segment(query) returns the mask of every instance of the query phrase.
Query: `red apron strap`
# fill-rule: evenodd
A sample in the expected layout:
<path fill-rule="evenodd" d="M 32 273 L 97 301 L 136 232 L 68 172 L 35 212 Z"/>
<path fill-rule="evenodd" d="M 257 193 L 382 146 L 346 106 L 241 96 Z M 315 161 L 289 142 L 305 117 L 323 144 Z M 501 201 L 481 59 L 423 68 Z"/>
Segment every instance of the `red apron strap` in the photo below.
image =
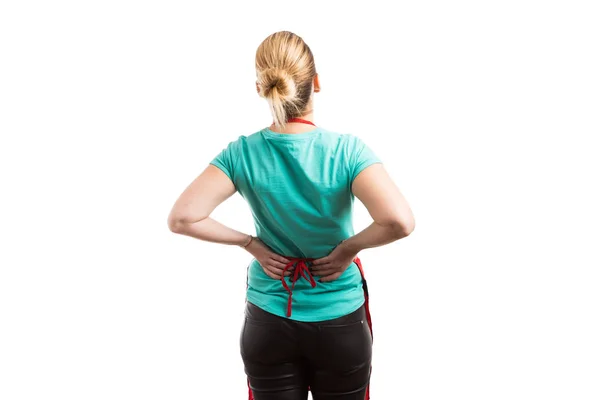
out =
<path fill-rule="evenodd" d="M 372 338 L 373 338 L 373 334 L 372 323 L 369 306 L 369 295 L 367 283 L 362 265 L 361 261 L 357 256 L 354 260 L 354 261 L 357 265 L 360 271 L 363 282 L 363 288 L 365 299 L 365 305 L 367 320 L 371 333 Z"/>
<path fill-rule="evenodd" d="M 367 283 L 361 261 L 360 261 L 359 257 L 355 257 L 354 261 L 358 267 L 363 281 L 363 288 L 365 299 L 365 308 L 368 325 L 370 329 L 371 333 L 371 337 L 373 341 L 373 333 L 371 316 L 369 306 L 369 295 Z M 370 383 L 368 384 L 366 393 L 365 400 L 370 400 Z M 372 365 L 371 370 L 372 372 Z"/>

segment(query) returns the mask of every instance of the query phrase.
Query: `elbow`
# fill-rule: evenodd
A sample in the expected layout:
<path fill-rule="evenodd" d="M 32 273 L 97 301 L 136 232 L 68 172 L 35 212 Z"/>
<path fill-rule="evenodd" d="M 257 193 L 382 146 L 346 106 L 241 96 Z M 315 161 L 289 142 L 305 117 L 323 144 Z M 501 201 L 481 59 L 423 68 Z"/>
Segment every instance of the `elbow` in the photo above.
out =
<path fill-rule="evenodd" d="M 394 235 L 397 240 L 404 238 L 410 235 L 414 231 L 415 227 L 415 222 L 413 217 L 405 221 L 398 221 L 392 224 Z"/>
<path fill-rule="evenodd" d="M 181 219 L 174 218 L 170 216 L 169 217 L 167 223 L 169 230 L 174 233 L 180 233 L 182 230 L 182 226 L 184 225 Z"/>
<path fill-rule="evenodd" d="M 173 211 L 172 210 L 168 217 L 167 222 L 168 227 L 171 232 L 176 233 L 181 233 L 186 224 L 186 218 L 180 214 Z"/>
<path fill-rule="evenodd" d="M 202 221 L 209 217 L 206 215 L 193 215 L 189 213 L 182 211 L 177 210 L 173 209 L 170 214 L 169 213 L 167 224 L 170 231 L 180 234 L 184 234 L 189 228 L 192 225 Z"/>

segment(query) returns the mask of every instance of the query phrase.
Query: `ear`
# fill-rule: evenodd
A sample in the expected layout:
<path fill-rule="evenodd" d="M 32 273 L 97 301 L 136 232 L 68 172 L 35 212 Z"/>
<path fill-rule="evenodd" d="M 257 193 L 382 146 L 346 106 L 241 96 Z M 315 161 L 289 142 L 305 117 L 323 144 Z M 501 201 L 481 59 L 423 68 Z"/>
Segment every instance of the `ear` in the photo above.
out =
<path fill-rule="evenodd" d="M 317 73 L 314 78 L 313 85 L 314 83 L 314 92 L 320 92 L 320 85 L 318 75 Z"/>
<path fill-rule="evenodd" d="M 257 93 L 260 93 L 260 90 L 258 82 L 256 82 L 256 87 Z"/>

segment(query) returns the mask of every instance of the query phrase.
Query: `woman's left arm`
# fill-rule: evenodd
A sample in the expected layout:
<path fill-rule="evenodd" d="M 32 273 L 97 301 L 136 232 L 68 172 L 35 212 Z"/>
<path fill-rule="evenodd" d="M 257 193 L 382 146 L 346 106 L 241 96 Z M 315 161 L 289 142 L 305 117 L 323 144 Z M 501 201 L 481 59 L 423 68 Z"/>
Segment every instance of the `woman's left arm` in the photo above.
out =
<path fill-rule="evenodd" d="M 267 275 L 274 279 L 280 279 L 282 275 L 289 276 L 292 272 L 284 271 L 288 264 L 288 259 L 274 252 L 259 239 L 230 228 L 212 219 L 210 215 L 217 206 L 233 195 L 236 191 L 235 186 L 224 172 L 210 163 L 206 169 L 181 193 L 169 215 L 168 224 L 171 231 L 183 235 L 210 242 L 243 246 L 248 243 L 245 249 L 256 258 Z"/>
<path fill-rule="evenodd" d="M 250 235 L 234 230 L 212 219 L 210 215 L 217 206 L 233 195 L 236 191 L 234 184 L 224 172 L 210 163 L 205 170 L 188 186 L 176 201 L 168 217 L 168 227 L 172 232 L 206 241 L 217 243 L 242 246 L 248 242 Z"/>
<path fill-rule="evenodd" d="M 215 243 L 243 246 L 251 239 L 251 235 L 245 234 L 225 226 L 209 217 L 213 210 L 220 204 L 233 195 L 236 191 L 234 184 L 226 174 L 216 166 L 210 165 L 190 184 L 180 196 L 173 207 L 168 218 L 168 225 L 170 230 L 176 233 Z M 275 253 L 258 238 L 254 238 L 244 249 L 254 256 L 268 276 L 274 279 L 280 279 L 282 275 L 288 276 L 292 273 L 285 270 L 289 262 L 287 258 Z"/>

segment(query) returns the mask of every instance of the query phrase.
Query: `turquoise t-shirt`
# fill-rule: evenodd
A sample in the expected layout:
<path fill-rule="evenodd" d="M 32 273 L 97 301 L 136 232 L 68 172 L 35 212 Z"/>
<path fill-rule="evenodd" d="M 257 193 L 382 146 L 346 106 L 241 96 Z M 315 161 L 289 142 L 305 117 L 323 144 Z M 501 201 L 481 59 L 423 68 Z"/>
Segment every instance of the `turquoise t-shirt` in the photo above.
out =
<path fill-rule="evenodd" d="M 343 240 L 354 235 L 352 216 L 354 196 L 350 188 L 354 179 L 364 168 L 374 163 L 382 162 L 362 140 L 351 134 L 340 134 L 318 127 L 308 132 L 293 134 L 276 133 L 268 128 L 230 142 L 225 149 L 210 162 L 222 170 L 231 180 L 240 194 L 248 203 L 252 212 L 257 236 L 276 253 L 289 257 L 318 258 L 326 256 Z M 290 319 L 313 322 L 337 318 L 357 310 L 364 302 L 361 276 L 358 268 L 353 261 L 343 274 L 333 282 L 320 283 L 316 276 L 317 286 L 313 288 L 307 280 L 299 278 L 293 291 L 292 312 Z M 248 268 L 247 300 L 266 311 L 286 318 L 288 294 L 281 282 L 266 275 L 257 260 L 253 259 Z"/>

